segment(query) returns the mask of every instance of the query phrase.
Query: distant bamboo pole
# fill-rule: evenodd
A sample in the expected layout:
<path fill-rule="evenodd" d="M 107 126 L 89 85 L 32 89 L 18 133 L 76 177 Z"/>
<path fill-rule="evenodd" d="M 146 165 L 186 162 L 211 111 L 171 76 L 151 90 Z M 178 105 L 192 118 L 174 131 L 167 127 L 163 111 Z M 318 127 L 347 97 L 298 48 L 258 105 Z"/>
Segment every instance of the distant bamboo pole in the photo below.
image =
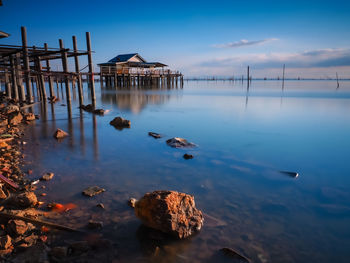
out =
<path fill-rule="evenodd" d="M 338 90 L 340 86 L 338 77 L 338 73 L 336 72 L 337 88 Z"/>
<path fill-rule="evenodd" d="M 247 70 L 247 89 L 249 89 L 250 75 L 250 69 L 248 65 Z"/>
<path fill-rule="evenodd" d="M 285 63 L 283 66 L 283 71 L 282 84 L 282 90 L 284 90 L 284 86 L 285 76 Z"/>

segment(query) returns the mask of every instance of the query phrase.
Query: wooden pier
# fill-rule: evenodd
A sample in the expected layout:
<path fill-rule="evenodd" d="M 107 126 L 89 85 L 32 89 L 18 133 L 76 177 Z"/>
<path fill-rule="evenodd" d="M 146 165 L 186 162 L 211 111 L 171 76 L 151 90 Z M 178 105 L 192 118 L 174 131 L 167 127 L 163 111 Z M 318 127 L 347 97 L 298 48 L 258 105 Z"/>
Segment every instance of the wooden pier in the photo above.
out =
<path fill-rule="evenodd" d="M 87 50 L 78 50 L 77 45 L 76 37 L 72 36 L 73 50 L 65 47 L 62 39 L 59 39 L 59 48 L 50 48 L 45 42 L 42 47 L 34 46 L 28 46 L 27 39 L 27 32 L 25 27 L 21 27 L 22 45 L 0 45 L 0 87 L 5 86 L 3 93 L 10 99 L 21 104 L 31 104 L 36 101 L 45 103 L 49 100 L 53 100 L 59 96 L 59 83 L 64 84 L 66 93 L 67 106 L 70 107 L 71 103 L 71 89 L 77 88 L 79 96 L 79 104 L 82 105 L 84 101 L 83 94 L 83 78 L 85 77 L 89 84 L 89 88 L 91 92 L 91 104 L 95 107 L 96 103 L 93 66 L 90 33 L 86 31 L 86 36 Z M 88 56 L 88 72 L 82 72 L 79 67 L 79 56 Z M 51 60 L 59 60 L 62 65 L 62 71 L 54 71 L 50 66 Z M 68 58 L 74 58 L 75 68 L 74 73 L 68 70 Z M 57 92 L 55 95 L 54 82 L 56 82 Z M 49 88 L 49 98 L 47 95 L 47 85 Z"/>

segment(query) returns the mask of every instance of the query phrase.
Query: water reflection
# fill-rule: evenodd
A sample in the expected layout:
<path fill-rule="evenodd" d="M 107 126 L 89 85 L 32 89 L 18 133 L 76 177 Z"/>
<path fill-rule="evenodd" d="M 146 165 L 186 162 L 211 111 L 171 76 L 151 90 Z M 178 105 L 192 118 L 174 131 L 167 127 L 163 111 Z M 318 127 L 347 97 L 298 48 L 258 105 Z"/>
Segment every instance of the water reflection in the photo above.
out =
<path fill-rule="evenodd" d="M 101 91 L 101 99 L 103 104 L 113 104 L 117 106 L 120 110 L 130 111 L 135 114 L 139 113 L 148 105 L 158 105 L 167 103 L 172 97 L 176 97 L 181 96 L 181 92 L 171 92 L 171 90 L 177 90 L 177 85 L 171 87 L 164 88 L 163 86 L 159 87 L 149 87 L 141 86 L 136 88 L 132 88 L 128 90 L 124 88 L 111 86 L 104 87 Z"/>

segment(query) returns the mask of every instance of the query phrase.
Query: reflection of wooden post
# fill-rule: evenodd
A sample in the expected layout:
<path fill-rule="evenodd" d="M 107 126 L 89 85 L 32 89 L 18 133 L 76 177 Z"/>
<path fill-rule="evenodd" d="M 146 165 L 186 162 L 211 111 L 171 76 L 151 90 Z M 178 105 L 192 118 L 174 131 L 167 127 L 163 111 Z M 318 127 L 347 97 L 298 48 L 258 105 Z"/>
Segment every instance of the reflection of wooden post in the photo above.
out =
<path fill-rule="evenodd" d="M 94 79 L 93 72 L 93 66 L 91 50 L 90 32 L 86 32 L 86 39 L 88 55 L 88 60 L 89 74 L 89 78 L 91 93 L 91 99 L 93 108 L 95 108 L 96 104 L 95 89 Z"/>
<path fill-rule="evenodd" d="M 74 58 L 75 60 L 75 70 L 78 75 L 77 80 L 78 88 L 79 100 L 79 104 L 80 106 L 83 105 L 83 91 L 81 78 L 79 66 L 79 60 L 77 54 L 75 54 Z M 73 48 L 75 53 L 78 51 L 77 46 L 77 41 L 75 36 L 72 37 L 73 41 Z"/>
<path fill-rule="evenodd" d="M 27 43 L 27 34 L 26 29 L 25 27 L 21 27 L 22 40 L 23 52 L 24 70 L 25 74 L 24 74 L 26 86 L 27 96 L 27 101 L 28 103 L 32 103 L 33 101 L 33 96 L 30 78 L 30 70 L 28 54 Z"/>
<path fill-rule="evenodd" d="M 49 85 L 50 97 L 51 99 L 54 95 L 54 91 L 53 87 L 52 78 L 50 72 L 51 71 L 50 68 L 50 64 L 49 59 L 46 59 L 46 63 L 47 71 L 49 74 L 48 79 Z M 48 47 L 47 43 L 44 43 L 45 52 L 46 51 L 48 51 Z"/>
<path fill-rule="evenodd" d="M 63 52 L 64 47 L 63 40 L 61 39 L 59 39 L 59 44 L 61 51 L 62 61 L 63 73 L 65 74 L 65 78 L 66 96 L 67 106 L 70 107 L 71 103 L 71 97 L 70 93 L 69 80 L 67 75 L 68 71 L 67 54 L 64 50 Z"/>
<path fill-rule="evenodd" d="M 249 89 L 250 75 L 250 71 L 249 73 L 250 70 L 248 65 L 247 70 L 247 89 Z"/>

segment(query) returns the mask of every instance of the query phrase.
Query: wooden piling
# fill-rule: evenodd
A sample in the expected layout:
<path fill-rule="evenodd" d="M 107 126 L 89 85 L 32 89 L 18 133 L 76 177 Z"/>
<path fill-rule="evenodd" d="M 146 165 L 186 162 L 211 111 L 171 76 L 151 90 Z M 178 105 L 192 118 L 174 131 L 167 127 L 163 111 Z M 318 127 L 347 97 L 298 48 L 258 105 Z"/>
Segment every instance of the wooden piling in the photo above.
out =
<path fill-rule="evenodd" d="M 74 57 L 75 61 L 75 70 L 77 74 L 77 83 L 78 87 L 79 103 L 80 106 L 83 105 L 83 89 L 81 77 L 79 66 L 79 61 L 78 56 L 76 56 Z M 73 46 L 74 52 L 76 52 L 78 51 L 77 46 L 77 41 L 75 36 L 72 37 L 73 42 Z"/>
<path fill-rule="evenodd" d="M 27 40 L 27 36 L 26 27 L 23 27 L 22 25 L 21 29 L 22 41 L 23 51 L 24 77 L 26 85 L 27 97 L 27 102 L 29 103 L 33 103 L 32 82 L 31 84 L 30 77 L 30 68 L 28 55 Z"/>
<path fill-rule="evenodd" d="M 49 73 L 48 77 L 49 87 L 50 94 L 50 98 L 53 98 L 54 94 L 55 96 L 53 87 L 52 78 L 50 72 L 51 71 L 50 67 L 50 63 L 48 59 L 46 59 L 46 64 L 47 72 Z M 45 52 L 46 51 L 48 51 L 48 47 L 47 43 L 44 43 Z"/>
<path fill-rule="evenodd" d="M 250 82 L 249 84 L 250 80 L 250 69 L 248 65 L 247 70 L 247 89 L 249 89 L 249 86 Z"/>
<path fill-rule="evenodd" d="M 93 72 L 93 65 L 91 47 L 90 32 L 86 32 L 86 39 L 88 55 L 88 59 L 89 75 L 89 80 L 91 92 L 91 100 L 93 108 L 97 107 L 96 106 L 95 88 Z"/>
<path fill-rule="evenodd" d="M 18 100 L 19 96 L 18 95 L 17 82 L 16 75 L 15 60 L 13 56 L 14 55 L 10 55 L 10 60 L 11 74 L 12 86 L 11 84 L 12 90 L 12 98 L 15 98 L 13 99 Z"/>
<path fill-rule="evenodd" d="M 66 99 L 68 108 L 71 104 L 71 97 L 69 84 L 69 80 L 67 75 L 68 73 L 68 69 L 67 54 L 64 50 L 64 46 L 63 41 L 62 39 L 59 39 L 59 45 L 61 50 L 62 50 L 61 54 L 62 62 L 63 73 L 66 75 L 65 78 L 66 97 Z"/>

